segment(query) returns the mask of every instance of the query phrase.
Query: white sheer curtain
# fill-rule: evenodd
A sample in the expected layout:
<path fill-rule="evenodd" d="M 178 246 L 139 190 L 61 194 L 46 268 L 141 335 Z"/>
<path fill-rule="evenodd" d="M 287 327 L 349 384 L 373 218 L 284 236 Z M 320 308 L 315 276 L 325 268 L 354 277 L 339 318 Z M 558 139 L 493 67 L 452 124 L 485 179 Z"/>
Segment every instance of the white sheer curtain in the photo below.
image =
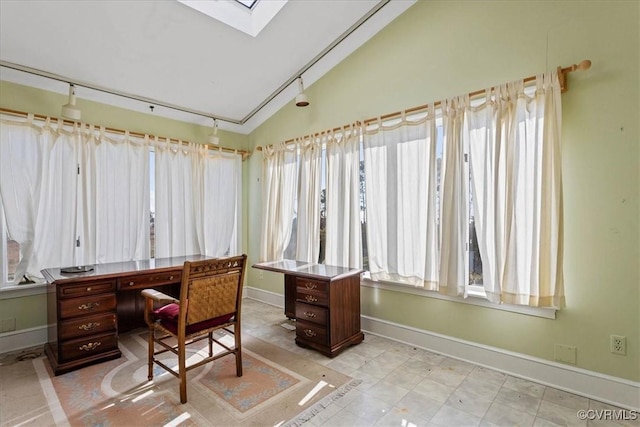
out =
<path fill-rule="evenodd" d="M 319 259 L 320 243 L 320 199 L 322 179 L 322 139 L 312 136 L 298 143 L 300 152 L 299 160 L 298 200 L 296 242 L 296 260 L 312 263 L 317 263 Z"/>
<path fill-rule="evenodd" d="M 465 156 L 466 151 L 464 146 L 463 129 L 465 114 L 469 101 L 468 95 L 450 100 L 443 101 L 441 106 L 443 121 L 443 151 L 441 171 L 440 212 L 440 228 L 441 236 L 440 241 L 439 292 L 448 295 L 465 295 L 469 264 L 467 246 L 469 239 L 469 230 L 468 171 Z"/>
<path fill-rule="evenodd" d="M 436 134 L 434 108 L 431 104 L 425 118 L 411 122 L 403 116 L 399 124 L 384 126 L 379 122 L 375 128 L 366 130 L 364 134 L 364 154 L 367 215 L 367 233 L 369 262 L 371 277 L 376 280 L 391 280 L 434 289 L 437 282 L 437 271 L 438 249 L 435 212 L 437 203 L 436 188 Z"/>
<path fill-rule="evenodd" d="M 234 255 L 239 253 L 239 240 L 237 231 L 241 212 L 242 174 L 242 155 L 235 153 L 224 153 L 219 150 L 210 150 L 206 147 L 200 149 L 200 158 L 202 162 L 202 209 L 196 211 L 198 218 L 198 234 L 201 238 L 204 249 L 203 253 L 210 256 L 219 257 L 227 255 Z"/>
<path fill-rule="evenodd" d="M 202 168 L 196 146 L 190 142 L 186 147 L 181 141 L 177 143 L 165 142 L 155 142 L 155 200 L 156 206 L 155 229 L 155 256 L 159 258 L 189 255 L 203 253 L 204 249 L 201 245 L 201 239 L 198 235 L 196 212 L 202 211 L 202 200 L 198 193 L 201 192 L 201 184 Z"/>
<path fill-rule="evenodd" d="M 81 240 L 87 243 L 82 245 L 85 259 L 79 263 L 106 263 L 149 258 L 150 191 L 149 186 L 149 139 L 130 136 L 128 132 L 123 135 L 105 134 L 104 128 L 95 131 L 90 127 L 81 145 L 83 158 L 81 172 L 83 183 L 79 208 L 82 213 Z"/>
<path fill-rule="evenodd" d="M 350 129 L 342 129 L 341 133 L 336 135 L 331 134 L 326 143 L 326 225 L 325 264 L 357 268 L 362 268 L 362 234 L 360 213 L 360 128 L 355 126 Z"/>
<path fill-rule="evenodd" d="M 297 186 L 297 159 L 295 146 L 282 143 L 265 147 L 263 151 L 264 156 L 262 186 L 263 204 L 260 255 L 260 261 L 271 261 L 283 259 L 285 250 L 289 243 L 291 236 L 291 230 L 295 212 L 295 202 Z"/>
<path fill-rule="evenodd" d="M 476 227 L 483 265 L 483 282 L 487 296 L 491 301 L 545 307 L 564 307 L 564 296 L 562 266 L 562 198 L 560 144 L 561 116 L 560 88 L 556 72 L 536 77 L 535 93 L 527 95 L 522 81 L 500 86 L 486 94 L 489 101 L 478 108 L 468 110 L 470 155 Z"/>
<path fill-rule="evenodd" d="M 75 225 L 75 212 L 69 212 L 69 206 L 75 206 L 77 185 L 76 159 L 77 147 L 74 141 L 57 133 L 50 125 L 48 120 L 43 127 L 33 124 L 33 116 L 29 115 L 27 121 L 23 123 L 3 120 L 0 129 L 0 195 L 5 213 L 9 238 L 20 243 L 20 262 L 16 269 L 14 283 L 18 283 L 26 276 L 36 278 L 41 276 L 40 269 L 48 267 L 74 263 L 76 234 Z"/>
<path fill-rule="evenodd" d="M 148 149 L 145 144 L 133 144 L 127 137 L 105 138 L 104 131 L 98 132 L 79 123 L 69 126 L 47 120 L 41 125 L 36 125 L 30 115 L 26 123 L 3 119 L 0 140 L 0 191 L 5 212 L 9 237 L 19 243 L 21 248 L 20 261 L 15 274 L 16 284 L 26 275 L 32 278 L 42 277 L 39 270 L 50 267 L 148 258 L 149 199 L 148 166 Z"/>

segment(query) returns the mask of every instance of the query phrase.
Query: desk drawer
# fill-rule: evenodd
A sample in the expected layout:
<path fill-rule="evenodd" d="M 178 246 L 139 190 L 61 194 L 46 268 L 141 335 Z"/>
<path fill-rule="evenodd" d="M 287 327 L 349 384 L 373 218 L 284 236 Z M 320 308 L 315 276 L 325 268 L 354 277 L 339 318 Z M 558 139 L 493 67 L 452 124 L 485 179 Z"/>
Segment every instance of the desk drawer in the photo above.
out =
<path fill-rule="evenodd" d="M 84 284 L 72 285 L 58 285 L 58 291 L 60 299 L 69 298 L 73 298 L 83 296 L 95 295 L 103 293 L 115 292 L 116 288 L 116 282 L 112 280 L 113 281 L 93 282 L 89 282 Z"/>
<path fill-rule="evenodd" d="M 327 332 L 326 327 L 317 325 L 313 323 L 307 322 L 297 319 L 296 324 L 296 334 L 297 338 L 301 340 L 318 344 L 323 345 L 327 345 Z"/>
<path fill-rule="evenodd" d="M 80 339 L 59 343 L 59 362 L 62 363 L 78 359 L 90 357 L 116 349 L 118 346 L 117 336 L 115 332 L 109 334 L 97 335 Z"/>
<path fill-rule="evenodd" d="M 310 279 L 302 277 L 296 277 L 296 300 L 312 304 L 324 306 L 328 306 L 328 282 Z"/>
<path fill-rule="evenodd" d="M 300 277 L 296 277 L 296 286 L 298 291 L 307 292 L 321 293 L 326 295 L 328 291 L 328 282 Z"/>
<path fill-rule="evenodd" d="M 83 298 L 77 298 L 59 301 L 60 313 L 59 312 L 60 319 L 73 318 L 71 317 L 83 316 L 91 314 L 115 311 L 116 305 L 116 295 L 113 293 Z"/>
<path fill-rule="evenodd" d="M 118 290 L 138 289 L 142 289 L 165 284 L 180 283 L 181 279 L 181 271 L 170 271 L 168 272 L 162 272 L 131 276 L 125 277 L 118 279 Z"/>
<path fill-rule="evenodd" d="M 100 334 L 100 333 L 116 331 L 116 317 L 115 313 L 107 313 L 103 314 L 88 316 L 60 322 L 58 334 L 60 340 L 65 340 L 90 335 Z"/>
<path fill-rule="evenodd" d="M 298 301 L 305 302 L 310 304 L 314 304 L 323 306 L 327 306 L 328 302 L 327 294 L 321 292 L 311 291 L 304 289 L 304 290 L 299 287 L 297 288 L 296 299 Z"/>
<path fill-rule="evenodd" d="M 299 302 L 296 305 L 296 317 L 297 319 L 315 323 L 319 325 L 326 325 L 327 315 L 328 309 L 323 307 L 319 307 Z"/>

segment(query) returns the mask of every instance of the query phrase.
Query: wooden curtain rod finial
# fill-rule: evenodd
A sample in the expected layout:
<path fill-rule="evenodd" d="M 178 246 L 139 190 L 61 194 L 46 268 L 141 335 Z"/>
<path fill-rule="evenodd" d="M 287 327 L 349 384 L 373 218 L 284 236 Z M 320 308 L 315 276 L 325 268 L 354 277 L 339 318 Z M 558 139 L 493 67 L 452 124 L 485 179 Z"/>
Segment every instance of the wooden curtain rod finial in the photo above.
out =
<path fill-rule="evenodd" d="M 586 59 L 577 64 L 575 64 L 570 67 L 570 70 L 573 71 L 579 70 L 581 71 L 588 70 L 591 66 L 591 61 L 587 59 Z"/>
<path fill-rule="evenodd" d="M 588 70 L 591 66 L 591 60 L 586 59 L 578 63 L 564 68 L 558 67 L 558 76 L 560 83 L 561 88 L 561 92 L 565 92 L 568 90 L 567 85 L 567 79 L 566 75 L 571 72 Z"/>

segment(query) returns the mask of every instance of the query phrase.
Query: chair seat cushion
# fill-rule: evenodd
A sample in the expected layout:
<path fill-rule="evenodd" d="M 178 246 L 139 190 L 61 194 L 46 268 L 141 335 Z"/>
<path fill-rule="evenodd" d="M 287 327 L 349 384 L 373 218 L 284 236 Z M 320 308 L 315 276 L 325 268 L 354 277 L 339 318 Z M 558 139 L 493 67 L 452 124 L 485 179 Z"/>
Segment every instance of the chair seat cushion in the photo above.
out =
<path fill-rule="evenodd" d="M 172 303 L 156 309 L 153 313 L 155 318 L 159 320 L 164 327 L 172 333 L 176 335 L 178 330 L 179 308 L 179 304 Z M 186 334 L 189 335 L 227 323 L 232 319 L 234 314 L 230 313 L 211 319 L 206 320 L 186 327 Z"/>

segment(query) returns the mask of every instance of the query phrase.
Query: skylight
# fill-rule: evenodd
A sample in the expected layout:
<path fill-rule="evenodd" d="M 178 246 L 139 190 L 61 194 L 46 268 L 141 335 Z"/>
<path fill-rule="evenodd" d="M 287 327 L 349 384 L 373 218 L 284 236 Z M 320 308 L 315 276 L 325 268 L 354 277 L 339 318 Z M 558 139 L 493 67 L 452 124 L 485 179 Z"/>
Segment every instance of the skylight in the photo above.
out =
<path fill-rule="evenodd" d="M 287 2 L 287 0 L 270 0 L 266 1 L 254 0 L 210 0 L 206 1 L 198 0 L 177 0 L 181 3 L 223 23 L 254 37 L 258 35 L 283 7 Z"/>
<path fill-rule="evenodd" d="M 259 1 L 257 0 L 234 0 L 236 1 L 249 9 L 252 9 L 257 2 Z"/>

